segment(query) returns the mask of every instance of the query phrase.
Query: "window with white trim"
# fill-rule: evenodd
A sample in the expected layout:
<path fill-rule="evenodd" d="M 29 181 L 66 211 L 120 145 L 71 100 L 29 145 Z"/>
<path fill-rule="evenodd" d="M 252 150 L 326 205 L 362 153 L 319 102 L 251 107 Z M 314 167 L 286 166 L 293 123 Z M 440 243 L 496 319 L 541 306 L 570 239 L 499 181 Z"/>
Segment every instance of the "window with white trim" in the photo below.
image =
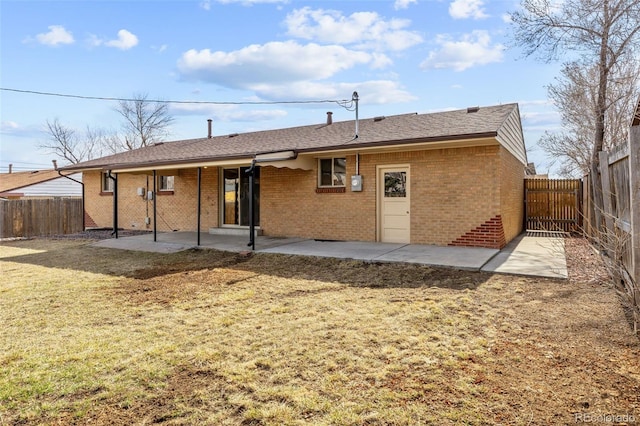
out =
<path fill-rule="evenodd" d="M 346 158 L 327 158 L 325 159 L 319 159 L 318 168 L 318 187 L 346 187 Z"/>
<path fill-rule="evenodd" d="M 159 191 L 173 191 L 174 189 L 174 176 L 160 176 L 159 179 Z"/>
<path fill-rule="evenodd" d="M 114 179 L 110 178 L 108 173 L 103 171 L 102 175 L 101 184 L 101 191 L 104 192 L 113 192 L 114 190 Z"/>

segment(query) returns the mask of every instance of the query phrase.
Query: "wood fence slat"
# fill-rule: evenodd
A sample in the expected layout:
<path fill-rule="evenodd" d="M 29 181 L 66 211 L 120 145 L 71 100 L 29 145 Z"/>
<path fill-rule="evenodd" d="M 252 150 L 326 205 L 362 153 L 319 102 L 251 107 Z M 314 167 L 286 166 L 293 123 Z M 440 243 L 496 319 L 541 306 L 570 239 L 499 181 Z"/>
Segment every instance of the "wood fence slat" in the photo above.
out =
<path fill-rule="evenodd" d="M 43 236 L 81 232 L 83 216 L 82 198 L 54 198 L 50 199 L 8 200 L 0 202 L 0 238 Z"/>
<path fill-rule="evenodd" d="M 581 179 L 525 179 L 525 186 L 526 218 L 525 222 L 528 230 L 539 230 L 573 232 L 578 231 L 581 225 L 581 208 L 580 197 Z"/>

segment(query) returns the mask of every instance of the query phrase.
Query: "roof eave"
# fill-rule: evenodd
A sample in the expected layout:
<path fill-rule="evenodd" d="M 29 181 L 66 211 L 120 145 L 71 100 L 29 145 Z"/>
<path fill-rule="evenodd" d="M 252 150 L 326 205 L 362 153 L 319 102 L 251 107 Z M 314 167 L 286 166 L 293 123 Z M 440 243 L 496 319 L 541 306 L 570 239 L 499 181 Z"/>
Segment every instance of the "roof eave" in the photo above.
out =
<path fill-rule="evenodd" d="M 459 141 L 468 140 L 494 138 L 498 135 L 496 131 L 491 132 L 433 137 L 420 138 L 402 139 L 392 141 L 353 143 L 311 148 L 297 150 L 298 153 L 307 153 L 331 151 L 344 149 L 349 150 L 371 148 L 378 148 L 395 147 L 403 145 L 418 144 L 427 144 L 439 142 L 446 143 L 451 143 Z"/>
<path fill-rule="evenodd" d="M 214 157 L 199 157 L 180 160 L 167 160 L 155 162 L 138 162 L 105 164 L 86 167 L 67 166 L 59 170 L 65 171 L 103 171 L 110 170 L 114 172 L 141 172 L 175 168 L 176 166 L 193 168 L 231 164 L 250 163 L 256 154 L 267 154 L 272 152 L 261 152 L 259 153 L 245 153 L 241 155 Z M 465 134 L 431 137 L 401 139 L 390 141 L 378 141 L 358 143 L 344 143 L 311 148 L 291 149 L 291 151 L 302 154 L 308 154 L 339 150 L 379 149 L 417 144 L 430 144 L 439 142 L 444 144 L 467 140 L 476 140 L 494 138 L 498 135 L 498 131 L 490 131 L 481 133 Z M 280 149 L 274 152 L 283 151 Z"/>

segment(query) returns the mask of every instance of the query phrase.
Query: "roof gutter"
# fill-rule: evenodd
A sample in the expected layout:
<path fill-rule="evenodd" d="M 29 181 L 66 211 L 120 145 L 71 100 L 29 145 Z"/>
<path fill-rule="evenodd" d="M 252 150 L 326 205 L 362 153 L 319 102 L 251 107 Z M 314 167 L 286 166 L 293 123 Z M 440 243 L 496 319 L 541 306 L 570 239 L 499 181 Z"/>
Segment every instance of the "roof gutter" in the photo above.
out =
<path fill-rule="evenodd" d="M 329 151 L 342 150 L 348 150 L 368 148 L 374 148 L 393 147 L 415 143 L 419 143 L 424 144 L 436 142 L 448 142 L 468 140 L 493 138 L 497 137 L 498 133 L 494 131 L 493 132 L 479 133 L 467 135 L 458 135 L 423 138 L 417 139 L 421 141 L 419 142 L 415 139 L 403 139 L 394 141 L 372 142 L 353 144 L 342 144 L 330 146 L 326 146 L 321 148 L 314 148 L 298 149 L 297 152 L 302 153 L 308 153 Z"/>

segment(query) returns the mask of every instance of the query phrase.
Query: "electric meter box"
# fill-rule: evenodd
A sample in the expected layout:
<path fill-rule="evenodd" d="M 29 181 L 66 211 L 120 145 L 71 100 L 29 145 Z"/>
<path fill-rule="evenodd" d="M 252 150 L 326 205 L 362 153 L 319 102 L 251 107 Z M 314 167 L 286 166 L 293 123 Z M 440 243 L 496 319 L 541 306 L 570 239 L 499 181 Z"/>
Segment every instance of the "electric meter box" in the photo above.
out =
<path fill-rule="evenodd" d="M 362 176 L 360 175 L 355 175 L 351 177 L 351 191 L 354 192 L 361 192 L 362 190 Z"/>

